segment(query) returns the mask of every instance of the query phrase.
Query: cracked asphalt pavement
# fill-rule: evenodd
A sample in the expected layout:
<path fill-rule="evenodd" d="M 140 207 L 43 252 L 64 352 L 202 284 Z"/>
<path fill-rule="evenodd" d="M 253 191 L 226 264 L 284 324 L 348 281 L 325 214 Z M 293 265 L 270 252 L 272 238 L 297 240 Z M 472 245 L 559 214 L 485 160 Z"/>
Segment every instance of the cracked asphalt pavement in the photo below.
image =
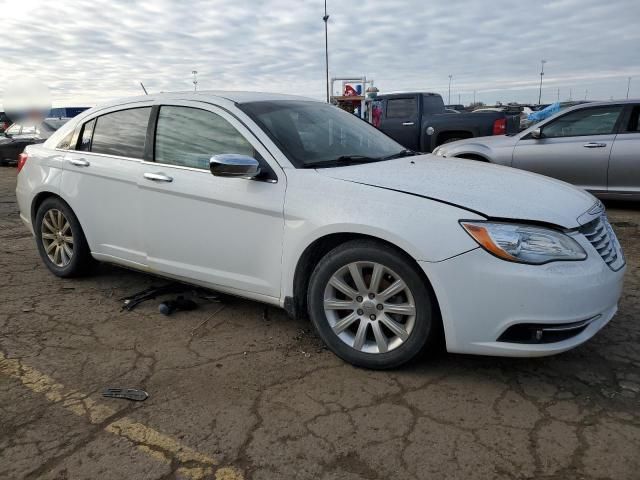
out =
<path fill-rule="evenodd" d="M 39 258 L 32 238 L 19 220 L 15 200 L 15 168 L 0 168 L 0 478 L 5 479 L 261 479 L 383 480 L 390 479 L 639 479 L 640 472 L 640 205 L 609 204 L 609 215 L 627 256 L 628 270 L 619 315 L 590 342 L 565 354 L 539 359 L 512 359 L 439 354 L 394 371 L 378 372 L 353 368 L 325 350 L 307 322 L 289 319 L 282 311 L 249 301 L 224 296 L 222 304 L 199 298 L 200 309 L 164 317 L 158 313 L 158 301 L 148 301 L 131 312 L 121 311 L 119 298 L 164 281 L 104 264 L 92 276 L 64 281 L 49 274 Z M 101 398 L 103 388 L 116 387 L 143 387 L 151 396 L 144 403 Z"/>

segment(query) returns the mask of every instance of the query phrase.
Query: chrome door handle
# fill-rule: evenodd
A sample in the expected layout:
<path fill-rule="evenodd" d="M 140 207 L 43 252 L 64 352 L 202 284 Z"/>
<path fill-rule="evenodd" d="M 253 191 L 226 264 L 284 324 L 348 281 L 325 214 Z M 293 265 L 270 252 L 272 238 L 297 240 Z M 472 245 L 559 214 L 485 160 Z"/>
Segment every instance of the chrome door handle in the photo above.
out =
<path fill-rule="evenodd" d="M 84 159 L 70 159 L 69 162 L 74 165 L 77 166 L 82 167 L 86 167 L 90 166 L 90 162 Z"/>
<path fill-rule="evenodd" d="M 163 174 L 153 173 L 144 173 L 144 178 L 154 181 L 159 182 L 172 182 L 173 178 Z"/>
<path fill-rule="evenodd" d="M 412 126 L 416 123 L 412 122 L 403 122 L 402 125 L 405 126 Z"/>
<path fill-rule="evenodd" d="M 583 145 L 586 148 L 599 148 L 606 147 L 607 144 L 605 143 L 590 142 Z"/>

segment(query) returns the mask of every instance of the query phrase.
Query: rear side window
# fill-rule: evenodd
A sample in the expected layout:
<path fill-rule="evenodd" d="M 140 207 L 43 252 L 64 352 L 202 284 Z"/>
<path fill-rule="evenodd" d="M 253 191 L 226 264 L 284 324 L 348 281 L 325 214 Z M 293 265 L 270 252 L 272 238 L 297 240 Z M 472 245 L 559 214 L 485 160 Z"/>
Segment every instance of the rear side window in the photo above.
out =
<path fill-rule="evenodd" d="M 71 130 L 58 144 L 56 147 L 58 149 L 67 150 L 72 149 L 71 144 L 75 131 Z"/>
<path fill-rule="evenodd" d="M 543 128 L 544 137 L 549 138 L 564 137 L 611 134 L 615 132 L 615 127 L 618 119 L 623 109 L 623 106 L 608 106 L 610 107 L 587 108 L 571 112 L 553 121 Z"/>
<path fill-rule="evenodd" d="M 414 118 L 417 113 L 417 98 L 399 98 L 397 99 L 389 99 L 387 102 L 387 107 L 386 114 L 387 118 Z"/>
<path fill-rule="evenodd" d="M 640 106 L 636 106 L 632 111 L 629 123 L 627 130 L 629 132 L 640 132 Z"/>
<path fill-rule="evenodd" d="M 253 157 L 257 156 L 252 146 L 229 122 L 217 114 L 196 108 L 172 106 L 162 106 L 159 113 L 156 131 L 155 148 L 155 161 L 161 163 L 209 170 L 209 161 L 212 156 L 218 154 L 241 154 Z"/>
<path fill-rule="evenodd" d="M 91 142 L 91 152 L 139 159 L 143 158 L 147 128 L 151 107 L 145 107 L 118 111 L 98 117 L 95 125 Z"/>
<path fill-rule="evenodd" d="M 84 124 L 80 138 L 80 141 L 77 150 L 84 151 L 91 151 L 91 142 L 96 121 L 95 119 L 94 119 Z"/>

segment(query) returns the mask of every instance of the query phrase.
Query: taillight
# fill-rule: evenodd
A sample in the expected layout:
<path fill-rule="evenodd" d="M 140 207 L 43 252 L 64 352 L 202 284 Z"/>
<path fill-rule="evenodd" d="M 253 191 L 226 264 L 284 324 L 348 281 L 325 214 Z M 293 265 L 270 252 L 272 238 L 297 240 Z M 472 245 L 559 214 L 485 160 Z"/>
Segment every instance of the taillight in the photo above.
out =
<path fill-rule="evenodd" d="M 493 126 L 493 135 L 501 135 L 506 134 L 507 121 L 506 118 L 502 118 L 494 121 Z"/>
<path fill-rule="evenodd" d="M 27 162 L 28 156 L 26 153 L 20 153 L 18 157 L 17 168 L 17 172 L 19 173 Z"/>

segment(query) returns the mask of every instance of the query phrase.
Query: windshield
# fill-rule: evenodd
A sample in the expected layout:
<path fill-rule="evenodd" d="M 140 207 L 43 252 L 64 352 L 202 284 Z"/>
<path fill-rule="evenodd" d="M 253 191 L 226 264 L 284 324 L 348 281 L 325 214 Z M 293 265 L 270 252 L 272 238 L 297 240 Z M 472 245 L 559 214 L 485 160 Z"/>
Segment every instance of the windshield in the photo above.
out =
<path fill-rule="evenodd" d="M 329 104 L 311 101 L 279 101 L 257 102 L 242 104 L 238 107 L 252 118 L 269 136 L 277 144 L 296 168 L 310 168 L 326 166 L 337 166 L 376 161 L 413 154 L 371 125 L 355 116 Z"/>

